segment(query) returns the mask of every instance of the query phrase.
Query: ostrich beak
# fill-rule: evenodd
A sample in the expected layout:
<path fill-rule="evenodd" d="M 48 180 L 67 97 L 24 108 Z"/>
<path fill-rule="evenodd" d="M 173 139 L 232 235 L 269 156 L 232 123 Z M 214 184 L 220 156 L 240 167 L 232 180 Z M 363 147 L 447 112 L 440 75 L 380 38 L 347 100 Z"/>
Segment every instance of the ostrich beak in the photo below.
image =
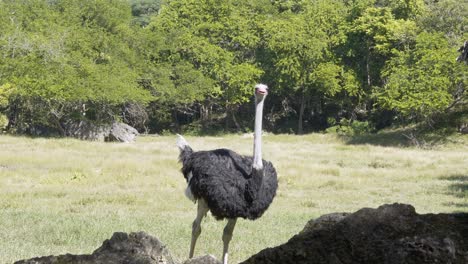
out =
<path fill-rule="evenodd" d="M 255 93 L 261 95 L 266 95 L 268 94 L 268 90 L 266 89 L 268 89 L 266 85 L 257 85 L 255 88 Z"/>

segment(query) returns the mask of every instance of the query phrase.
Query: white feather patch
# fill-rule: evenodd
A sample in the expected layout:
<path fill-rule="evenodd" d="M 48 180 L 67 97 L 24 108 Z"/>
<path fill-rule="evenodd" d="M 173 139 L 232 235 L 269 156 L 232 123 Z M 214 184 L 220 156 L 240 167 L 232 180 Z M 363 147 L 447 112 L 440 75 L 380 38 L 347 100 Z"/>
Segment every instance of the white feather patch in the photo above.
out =
<path fill-rule="evenodd" d="M 185 195 L 187 198 L 195 203 L 196 203 L 196 200 L 190 188 L 190 181 L 193 176 L 191 171 L 188 175 L 187 184 L 187 186 L 185 190 Z"/>
<path fill-rule="evenodd" d="M 177 146 L 181 151 L 184 150 L 185 147 L 189 145 L 183 136 L 179 134 L 177 134 L 178 137 L 176 143 Z"/>

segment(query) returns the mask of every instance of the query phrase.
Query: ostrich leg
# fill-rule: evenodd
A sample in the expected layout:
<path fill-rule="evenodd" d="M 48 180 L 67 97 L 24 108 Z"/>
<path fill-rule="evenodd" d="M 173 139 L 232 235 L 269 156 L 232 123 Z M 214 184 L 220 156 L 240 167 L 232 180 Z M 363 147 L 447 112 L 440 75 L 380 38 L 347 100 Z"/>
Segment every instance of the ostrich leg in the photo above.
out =
<path fill-rule="evenodd" d="M 228 252 L 229 244 L 232 238 L 232 234 L 236 223 L 237 218 L 233 218 L 235 219 L 228 219 L 228 222 L 225 228 L 224 229 L 222 238 L 223 242 L 223 264 L 228 264 Z"/>
<path fill-rule="evenodd" d="M 199 199 L 198 202 L 197 216 L 192 225 L 192 235 L 190 249 L 189 258 L 192 258 L 194 254 L 195 245 L 198 238 L 201 233 L 201 223 L 204 216 L 206 216 L 206 215 L 209 210 L 209 209 L 206 203 L 203 199 Z"/>

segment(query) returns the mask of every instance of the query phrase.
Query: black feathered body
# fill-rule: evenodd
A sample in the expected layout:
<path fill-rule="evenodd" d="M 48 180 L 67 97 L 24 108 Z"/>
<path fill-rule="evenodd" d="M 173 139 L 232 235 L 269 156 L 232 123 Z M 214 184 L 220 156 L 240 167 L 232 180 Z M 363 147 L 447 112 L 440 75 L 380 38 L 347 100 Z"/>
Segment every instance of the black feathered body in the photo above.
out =
<path fill-rule="evenodd" d="M 213 215 L 217 219 L 240 217 L 253 220 L 259 218 L 268 208 L 276 194 L 277 186 L 277 177 L 276 170 L 270 162 L 263 160 L 263 175 L 260 182 L 253 180 L 254 174 L 252 167 L 253 158 L 250 156 L 244 156 L 227 149 L 220 149 L 209 151 L 202 151 L 194 152 L 188 145 L 181 152 L 179 158 L 183 165 L 182 172 L 195 199 L 204 199 Z"/>

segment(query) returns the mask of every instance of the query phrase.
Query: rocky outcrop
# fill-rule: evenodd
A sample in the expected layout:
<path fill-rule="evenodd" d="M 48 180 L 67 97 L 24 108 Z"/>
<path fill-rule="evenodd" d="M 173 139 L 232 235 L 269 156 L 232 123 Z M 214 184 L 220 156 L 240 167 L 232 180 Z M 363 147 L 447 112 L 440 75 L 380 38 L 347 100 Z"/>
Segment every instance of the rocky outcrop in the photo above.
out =
<path fill-rule="evenodd" d="M 364 264 L 368 263 L 397 264 L 418 264 L 431 263 L 464 264 L 468 263 L 468 214 L 432 214 L 418 215 L 412 205 L 396 204 L 382 206 L 376 209 L 365 208 L 351 214 L 337 213 L 323 216 L 308 223 L 302 232 L 290 239 L 287 243 L 274 248 L 268 248 L 251 257 L 243 263 L 248 264 L 276 263 L 289 264 L 311 263 L 318 264 Z"/>
<path fill-rule="evenodd" d="M 133 233 L 128 234 L 117 232 L 109 239 L 104 241 L 101 247 L 97 249 L 90 255 L 73 255 L 69 254 L 57 256 L 50 256 L 18 261 L 14 264 L 128 264 L 176 264 L 167 248 L 157 239 L 143 232 Z"/>
<path fill-rule="evenodd" d="M 91 122 L 85 121 L 80 121 L 78 122 L 68 122 L 64 127 L 65 135 L 67 136 L 76 138 L 84 140 L 99 141 L 105 141 L 106 136 L 108 136 L 110 129 L 110 125 L 106 124 L 95 124 Z"/>
<path fill-rule="evenodd" d="M 106 141 L 116 141 L 120 142 L 129 143 L 134 142 L 136 137 L 139 133 L 136 129 L 128 125 L 123 123 L 118 123 L 116 122 L 112 124 L 112 125 L 108 135 L 106 139 Z"/>
<path fill-rule="evenodd" d="M 100 141 L 114 141 L 128 143 L 134 142 L 135 138 L 139 135 L 138 131 L 134 128 L 128 125 L 123 123 L 115 122 L 111 124 L 96 124 L 91 122 L 85 121 L 78 122 L 68 123 L 65 126 L 65 135 L 76 138 L 85 140 Z"/>

